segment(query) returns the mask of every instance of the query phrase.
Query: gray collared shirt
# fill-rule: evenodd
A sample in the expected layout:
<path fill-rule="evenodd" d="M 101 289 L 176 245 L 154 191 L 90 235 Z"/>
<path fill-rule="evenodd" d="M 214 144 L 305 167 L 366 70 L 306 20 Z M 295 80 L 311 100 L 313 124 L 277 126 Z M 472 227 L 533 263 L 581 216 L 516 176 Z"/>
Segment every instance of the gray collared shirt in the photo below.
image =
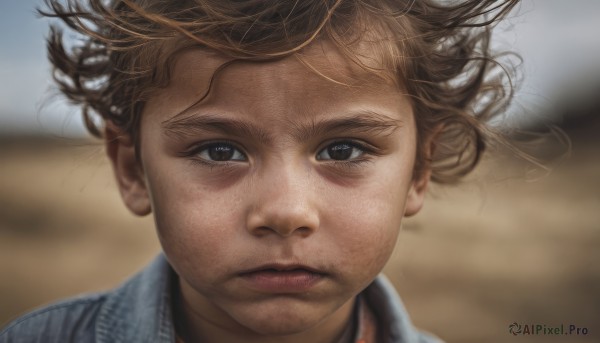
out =
<path fill-rule="evenodd" d="M 60 302 L 35 311 L 13 321 L 0 332 L 0 343 L 11 342 L 78 342 L 169 343 L 175 343 L 175 332 L 172 320 L 171 297 L 171 281 L 175 274 L 162 253 L 149 266 L 116 289 L 109 292 L 78 297 Z M 376 314 L 378 319 L 377 327 L 387 332 L 389 343 L 440 343 L 439 339 L 415 329 L 412 324 L 394 288 L 384 276 L 380 274 L 361 294 Z"/>

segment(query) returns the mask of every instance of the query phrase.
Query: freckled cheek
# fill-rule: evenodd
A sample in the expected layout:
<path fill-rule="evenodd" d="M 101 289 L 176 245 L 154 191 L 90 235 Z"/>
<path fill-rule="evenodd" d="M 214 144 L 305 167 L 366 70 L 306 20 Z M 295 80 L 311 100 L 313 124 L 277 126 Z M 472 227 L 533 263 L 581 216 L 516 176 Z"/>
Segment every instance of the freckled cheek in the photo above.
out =
<path fill-rule="evenodd" d="M 239 233 L 235 230 L 241 226 L 235 220 L 240 217 L 235 215 L 235 202 L 226 203 L 206 192 L 189 185 L 182 187 L 172 184 L 167 187 L 159 184 L 152 189 L 153 199 L 153 208 L 158 234 L 163 248 L 169 260 L 178 271 L 185 274 L 196 275 L 205 274 L 212 269 L 218 269 L 223 270 L 228 257 L 235 256 L 235 251 L 230 251 L 239 237 Z"/>
<path fill-rule="evenodd" d="M 370 222 L 351 230 L 346 234 L 352 238 L 346 240 L 345 252 L 348 256 L 349 260 L 369 268 L 369 270 L 378 266 L 383 267 L 392 251 L 395 244 L 398 232 L 398 228 L 392 228 L 388 223 Z"/>
<path fill-rule="evenodd" d="M 344 212 L 350 214 L 346 216 L 337 216 L 342 219 L 331 229 L 331 234 L 336 236 L 332 239 L 336 243 L 338 250 L 343 257 L 340 267 L 352 278 L 368 280 L 378 274 L 386 263 L 394 248 L 399 230 L 401 209 L 394 209 L 393 204 L 383 201 L 369 201 L 355 206 L 349 205 Z"/>

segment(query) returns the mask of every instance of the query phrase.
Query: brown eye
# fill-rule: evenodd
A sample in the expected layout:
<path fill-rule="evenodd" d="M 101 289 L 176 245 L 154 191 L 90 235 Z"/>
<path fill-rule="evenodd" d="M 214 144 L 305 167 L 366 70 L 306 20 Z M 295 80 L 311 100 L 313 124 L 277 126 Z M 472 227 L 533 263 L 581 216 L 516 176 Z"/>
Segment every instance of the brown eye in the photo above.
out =
<path fill-rule="evenodd" d="M 331 144 L 324 149 L 320 151 L 317 156 L 317 160 L 336 160 L 340 161 L 352 159 L 359 157 L 364 154 L 364 150 L 358 144 L 350 142 L 346 142 L 342 141 Z"/>
<path fill-rule="evenodd" d="M 232 145 L 227 143 L 215 143 L 204 147 L 198 152 L 198 156 L 203 159 L 207 160 L 212 161 L 222 162 L 235 160 L 236 161 L 245 161 L 246 159 L 245 155 Z"/>

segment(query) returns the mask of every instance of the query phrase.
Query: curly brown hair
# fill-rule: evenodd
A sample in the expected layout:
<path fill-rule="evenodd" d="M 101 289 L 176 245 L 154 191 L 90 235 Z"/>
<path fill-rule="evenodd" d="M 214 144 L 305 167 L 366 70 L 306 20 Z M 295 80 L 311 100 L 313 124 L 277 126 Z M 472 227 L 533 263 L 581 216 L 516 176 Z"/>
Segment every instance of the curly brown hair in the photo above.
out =
<path fill-rule="evenodd" d="M 271 61 L 298 54 L 306 46 L 319 39 L 329 39 L 349 59 L 371 73 L 401 84 L 411 98 L 417 126 L 417 157 L 414 174 L 418 176 L 427 168 L 431 168 L 433 181 L 449 183 L 457 180 L 475 167 L 489 142 L 499 137 L 487 124 L 505 110 L 513 93 L 509 74 L 494 58 L 489 45 L 492 26 L 501 19 L 517 4 L 519 0 L 472 0 L 460 1 L 408 0 L 195 0 L 166 1 L 162 0 L 65 0 L 46 0 L 47 9 L 38 11 L 44 16 L 57 17 L 84 37 L 79 44 L 68 46 L 64 43 L 62 30 L 56 25 L 51 26 L 47 43 L 54 78 L 62 92 L 73 103 L 81 105 L 86 126 L 94 136 L 103 137 L 103 124 L 109 121 L 138 142 L 140 117 L 145 103 L 154 92 L 168 85 L 173 62 L 179 52 L 190 47 L 200 46 L 216 50 L 236 60 Z M 362 64 L 356 44 L 371 34 L 374 26 L 376 33 L 377 53 L 384 62 L 381 68 Z M 434 136 L 435 152 L 431 157 L 425 149 L 426 142 Z M 103 119 L 101 125 L 94 117 L 98 115 Z"/>

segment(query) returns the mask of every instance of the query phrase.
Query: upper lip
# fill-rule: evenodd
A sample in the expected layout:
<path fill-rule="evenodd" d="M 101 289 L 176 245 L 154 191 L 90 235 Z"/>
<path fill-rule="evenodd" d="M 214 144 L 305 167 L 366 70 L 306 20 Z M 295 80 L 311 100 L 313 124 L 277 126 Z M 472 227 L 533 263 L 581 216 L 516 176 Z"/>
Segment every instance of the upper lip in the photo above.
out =
<path fill-rule="evenodd" d="M 301 264 L 295 263 L 269 263 L 243 270 L 239 274 L 246 274 L 255 272 L 260 271 L 268 270 L 285 271 L 289 271 L 293 270 L 302 269 L 314 273 L 325 274 L 324 271 L 316 268 Z"/>

